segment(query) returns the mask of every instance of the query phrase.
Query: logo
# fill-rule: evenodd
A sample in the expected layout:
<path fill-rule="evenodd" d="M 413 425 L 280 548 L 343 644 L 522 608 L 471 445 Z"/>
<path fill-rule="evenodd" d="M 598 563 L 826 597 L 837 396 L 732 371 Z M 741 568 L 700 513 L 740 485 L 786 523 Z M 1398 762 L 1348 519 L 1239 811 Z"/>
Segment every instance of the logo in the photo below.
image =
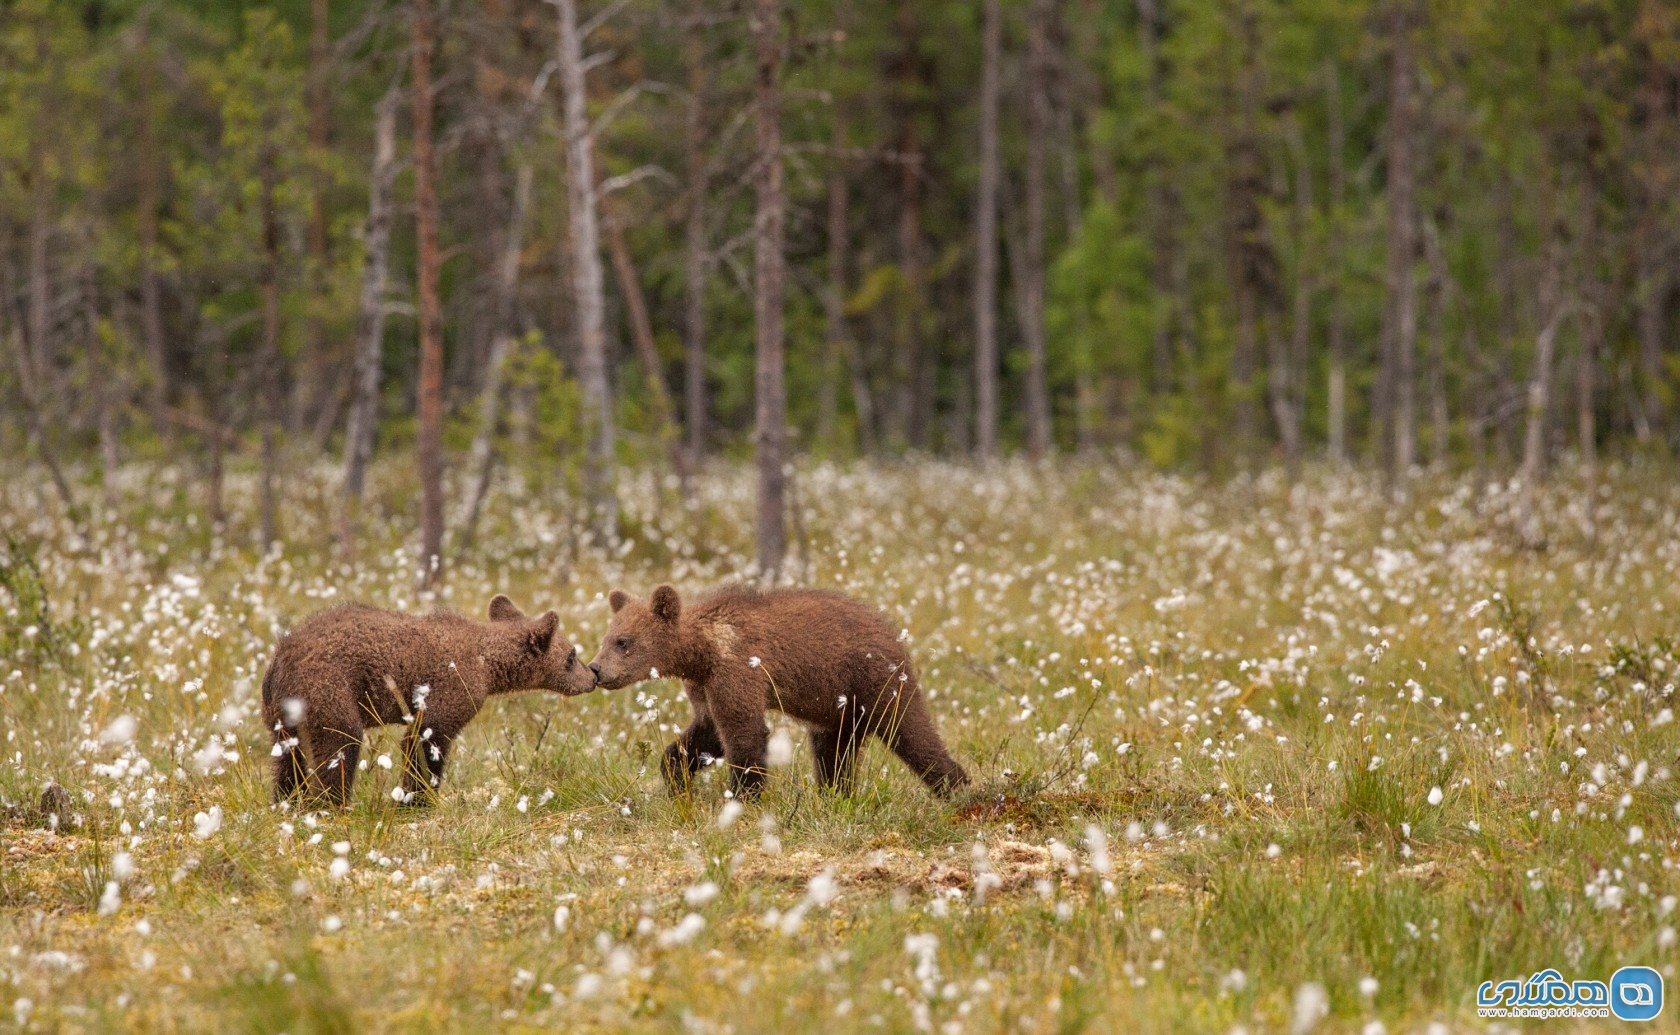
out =
<path fill-rule="evenodd" d="M 1650 1021 L 1661 1014 L 1664 998 L 1664 980 L 1661 974 L 1652 968 L 1644 966 L 1627 966 L 1616 971 L 1609 984 L 1610 1010 L 1616 1018 L 1627 1021 Z"/>
<path fill-rule="evenodd" d="M 1617 970 L 1608 983 L 1600 980 L 1566 981 L 1557 970 L 1549 968 L 1535 973 L 1525 980 L 1485 981 L 1477 990 L 1477 1013 L 1484 1018 L 1563 1019 L 1607 1019 L 1611 1017 L 1626 1021 L 1650 1021 L 1661 1014 L 1664 995 L 1664 979 L 1659 972 L 1647 966 L 1628 966 Z"/>

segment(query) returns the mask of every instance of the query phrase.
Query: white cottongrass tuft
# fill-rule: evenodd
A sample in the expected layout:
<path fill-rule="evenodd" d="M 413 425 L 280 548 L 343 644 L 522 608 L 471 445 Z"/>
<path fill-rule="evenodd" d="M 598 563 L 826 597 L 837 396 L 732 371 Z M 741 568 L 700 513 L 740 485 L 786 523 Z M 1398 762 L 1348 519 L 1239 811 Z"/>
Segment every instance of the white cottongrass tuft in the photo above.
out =
<path fill-rule="evenodd" d="M 715 882 L 707 881 L 687 887 L 684 892 L 684 901 L 691 906 L 700 906 L 714 899 L 719 894 L 719 887 Z"/>
<path fill-rule="evenodd" d="M 787 765 L 792 760 L 794 748 L 792 740 L 785 730 L 777 729 L 769 739 L 767 747 L 767 761 L 769 765 L 778 767 Z"/>
<path fill-rule="evenodd" d="M 683 945 L 693 940 L 706 926 L 706 920 L 698 914 L 690 912 L 676 926 L 659 934 L 657 939 L 660 946 L 665 947 Z"/>
<path fill-rule="evenodd" d="M 105 744 L 113 746 L 121 746 L 129 744 L 134 738 L 138 725 L 138 721 L 134 716 L 126 714 L 118 717 L 108 724 L 100 736 L 100 740 Z"/>
<path fill-rule="evenodd" d="M 109 916 L 115 914 L 120 908 L 122 902 L 118 881 L 112 880 L 106 883 L 98 903 L 97 911 L 99 916 Z"/>
<path fill-rule="evenodd" d="M 1085 840 L 1090 856 L 1090 866 L 1100 875 L 1107 876 L 1112 872 L 1113 866 L 1109 850 L 1107 837 L 1102 828 L 1094 824 L 1089 824 L 1085 832 Z"/>
<path fill-rule="evenodd" d="M 207 812 L 197 812 L 194 817 L 194 834 L 198 839 L 203 840 L 210 838 L 220 829 L 223 819 L 223 809 L 219 806 L 214 806 Z"/>
<path fill-rule="evenodd" d="M 734 825 L 744 811 L 744 806 L 737 800 L 732 799 L 725 802 L 720 810 L 716 820 L 716 825 L 719 830 L 727 830 Z"/>
<path fill-rule="evenodd" d="M 1434 786 L 1429 792 L 1427 797 L 1428 803 L 1432 806 L 1439 805 L 1443 799 L 1443 790 L 1438 786 Z"/>
<path fill-rule="evenodd" d="M 564 933 L 569 923 L 571 912 L 569 906 L 562 904 L 555 908 L 552 918 L 553 929 L 558 933 Z"/>
<path fill-rule="evenodd" d="M 1328 996 L 1323 986 L 1315 982 L 1306 982 L 1297 987 L 1294 998 L 1294 1004 L 1291 1023 L 1291 1032 L 1301 1035 L 1312 1030 L 1328 1014 L 1329 1006 Z"/>

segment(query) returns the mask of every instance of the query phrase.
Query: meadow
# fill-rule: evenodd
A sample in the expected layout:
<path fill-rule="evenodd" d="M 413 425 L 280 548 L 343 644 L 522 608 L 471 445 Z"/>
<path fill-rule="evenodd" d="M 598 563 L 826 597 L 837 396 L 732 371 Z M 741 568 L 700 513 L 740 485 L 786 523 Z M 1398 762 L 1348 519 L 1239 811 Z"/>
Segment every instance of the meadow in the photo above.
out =
<path fill-rule="evenodd" d="M 669 681 L 571 699 L 535 694 L 495 700 L 462 737 L 435 809 L 394 803 L 396 727 L 375 736 L 351 809 L 314 815 L 271 805 L 258 684 L 276 637 L 308 613 L 337 601 L 480 613 L 495 592 L 560 613 L 562 633 L 594 653 L 614 586 L 642 594 L 664 580 L 690 594 L 747 572 L 753 552 L 751 472 L 722 464 L 699 477 L 689 502 L 652 472 L 624 480 L 624 541 L 608 547 L 581 541 L 572 499 L 517 483 L 493 499 L 475 545 L 456 554 L 435 597 L 414 589 L 414 483 L 405 464 L 375 468 L 365 543 L 352 564 L 335 556 L 335 470 L 299 470 L 287 485 L 283 546 L 265 557 L 253 550 L 254 478 L 229 475 L 230 525 L 207 526 L 196 471 L 154 464 L 124 468 L 105 501 L 71 521 L 33 470 L 7 470 L 0 489 L 0 1026 L 42 1030 L 629 1029 L 687 1031 L 1457 1030 L 1477 1027 L 1476 986 L 1555 967 L 1567 978 L 1600 978 L 1636 962 L 1675 976 L 1680 828 L 1673 692 L 1680 655 L 1680 479 L 1654 462 L 1611 467 L 1590 487 L 1564 470 L 1533 502 L 1542 540 L 1518 535 L 1519 493 L 1466 475 L 1422 475 L 1398 503 L 1373 477 L 1324 469 L 1210 480 L 1069 460 L 1054 466 L 804 466 L 798 471 L 792 577 L 874 601 L 906 629 L 944 736 L 981 786 L 943 804 L 876 745 L 851 797 L 817 792 L 804 739 L 791 726 L 762 800 L 729 802 L 714 770 L 689 798 L 669 798 L 658 780 L 659 751 L 688 716 L 681 690 Z"/>

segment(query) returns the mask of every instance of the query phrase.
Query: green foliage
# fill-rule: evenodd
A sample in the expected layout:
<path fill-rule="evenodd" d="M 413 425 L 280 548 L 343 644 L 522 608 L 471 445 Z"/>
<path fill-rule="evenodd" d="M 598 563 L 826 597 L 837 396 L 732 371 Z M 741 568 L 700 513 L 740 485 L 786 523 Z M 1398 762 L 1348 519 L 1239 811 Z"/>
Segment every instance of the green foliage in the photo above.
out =
<path fill-rule="evenodd" d="M 64 622 L 56 621 L 52 613 L 48 593 L 34 549 L 30 544 L 8 535 L 0 556 L 0 590 L 5 591 L 7 607 L 0 614 L 0 655 L 16 661 L 58 659 L 69 656 L 70 646 L 79 635 L 74 619 Z"/>
<path fill-rule="evenodd" d="M 507 359 L 506 380 L 518 414 L 508 425 L 508 440 L 503 453 L 530 486 L 576 493 L 581 484 L 582 464 L 586 438 L 581 420 L 583 401 L 578 381 L 567 373 L 558 356 L 531 336 Z"/>

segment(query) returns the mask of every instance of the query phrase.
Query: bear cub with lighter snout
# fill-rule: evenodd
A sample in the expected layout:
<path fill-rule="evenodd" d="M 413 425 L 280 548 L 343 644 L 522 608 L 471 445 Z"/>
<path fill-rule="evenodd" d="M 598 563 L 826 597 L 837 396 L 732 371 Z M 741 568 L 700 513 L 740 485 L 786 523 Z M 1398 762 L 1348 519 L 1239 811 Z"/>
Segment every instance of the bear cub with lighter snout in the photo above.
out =
<path fill-rule="evenodd" d="M 436 795 L 453 741 L 492 695 L 527 690 L 548 690 L 572 697 L 595 689 L 595 673 L 580 662 L 574 645 L 555 642 L 558 617 L 553 610 L 531 619 L 502 594 L 490 601 L 487 623 L 445 611 L 416 617 L 349 603 L 316 614 L 281 639 L 263 680 L 262 715 L 274 742 L 274 798 L 279 802 L 300 793 L 336 806 L 348 802 L 367 728 L 404 722 L 410 726 L 402 742 L 404 802 L 426 804 Z"/>
<path fill-rule="evenodd" d="M 832 591 L 727 587 L 684 607 L 675 588 L 661 584 L 645 602 L 616 589 L 608 596 L 612 617 L 605 639 L 591 666 L 601 688 L 614 689 L 661 676 L 681 679 L 693 709 L 693 721 L 665 751 L 661 773 L 673 791 L 685 791 L 707 757 L 728 762 L 730 787 L 739 797 L 757 793 L 766 775 L 767 708 L 782 712 L 808 726 L 816 777 L 823 786 L 849 790 L 857 754 L 867 737 L 878 737 L 938 795 L 947 796 L 970 780 L 947 750 L 928 711 L 908 653 L 894 627 L 873 607 Z"/>

